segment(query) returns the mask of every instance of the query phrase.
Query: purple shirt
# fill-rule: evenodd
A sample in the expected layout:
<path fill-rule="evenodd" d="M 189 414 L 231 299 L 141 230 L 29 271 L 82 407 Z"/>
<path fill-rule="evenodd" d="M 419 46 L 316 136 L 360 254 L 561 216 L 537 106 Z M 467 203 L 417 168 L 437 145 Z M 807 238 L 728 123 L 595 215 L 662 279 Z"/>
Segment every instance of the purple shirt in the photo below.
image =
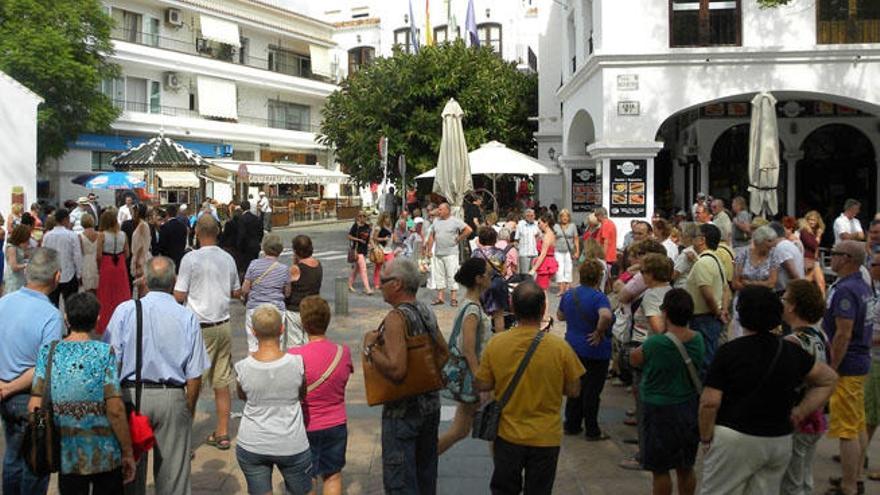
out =
<path fill-rule="evenodd" d="M 859 376 L 868 374 L 871 361 L 870 352 L 873 329 L 872 321 L 867 316 L 868 308 L 873 294 L 871 288 L 862 278 L 861 273 L 857 272 L 835 282 L 829 290 L 827 298 L 828 303 L 822 325 L 828 339 L 832 341 L 836 332 L 836 318 L 853 320 L 853 326 L 852 335 L 845 355 L 837 371 L 842 376 Z"/>

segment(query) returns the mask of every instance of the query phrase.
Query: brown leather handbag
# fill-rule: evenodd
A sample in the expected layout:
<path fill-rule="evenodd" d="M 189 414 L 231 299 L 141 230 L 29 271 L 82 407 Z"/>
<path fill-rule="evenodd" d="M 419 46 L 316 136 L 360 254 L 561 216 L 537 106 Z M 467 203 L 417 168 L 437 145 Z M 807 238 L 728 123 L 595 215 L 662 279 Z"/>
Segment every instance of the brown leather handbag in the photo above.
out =
<path fill-rule="evenodd" d="M 45 476 L 59 471 L 61 465 L 60 452 L 60 432 L 54 420 L 53 403 L 51 392 L 53 363 L 57 341 L 51 343 L 47 359 L 46 371 L 43 388 L 43 397 L 41 407 L 30 413 L 20 449 L 20 453 L 31 472 L 41 476 Z"/>
<path fill-rule="evenodd" d="M 368 355 L 363 357 L 363 366 L 367 403 L 371 406 L 387 403 L 439 390 L 445 386 L 442 369 L 448 358 L 448 352 L 438 344 L 434 332 L 428 330 L 422 334 L 411 336 L 408 330 L 405 335 L 407 348 L 407 373 L 402 382 L 395 382 L 389 379 L 376 368 Z M 384 346 L 384 321 L 378 330 L 378 337 L 374 346 L 380 348 Z M 404 319 L 410 325 L 405 313 L 401 312 Z"/>

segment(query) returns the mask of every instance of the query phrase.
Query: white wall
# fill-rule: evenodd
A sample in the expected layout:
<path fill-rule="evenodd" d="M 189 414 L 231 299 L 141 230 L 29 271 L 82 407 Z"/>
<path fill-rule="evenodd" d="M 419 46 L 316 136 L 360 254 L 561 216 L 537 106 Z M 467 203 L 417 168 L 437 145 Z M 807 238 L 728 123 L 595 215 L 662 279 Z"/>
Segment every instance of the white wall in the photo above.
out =
<path fill-rule="evenodd" d="M 26 211 L 30 204 L 37 201 L 37 107 L 42 99 L 10 78 L 0 71 L 0 211 L 6 218 L 10 214 L 12 188 L 20 186 L 24 189 L 24 207 Z"/>

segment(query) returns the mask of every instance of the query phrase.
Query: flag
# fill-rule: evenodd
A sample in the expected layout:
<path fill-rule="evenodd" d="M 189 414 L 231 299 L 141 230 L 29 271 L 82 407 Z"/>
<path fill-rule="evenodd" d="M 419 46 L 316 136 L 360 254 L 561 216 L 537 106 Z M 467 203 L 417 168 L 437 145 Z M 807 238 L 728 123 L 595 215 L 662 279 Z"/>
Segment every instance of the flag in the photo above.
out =
<path fill-rule="evenodd" d="M 465 26 L 471 46 L 475 46 L 479 47 L 480 43 L 477 31 L 476 20 L 474 9 L 473 0 L 469 0 L 467 9 Z"/>
<path fill-rule="evenodd" d="M 458 29 L 457 21 L 453 13 L 453 9 L 451 8 L 452 0 L 446 0 L 447 12 L 447 41 L 451 41 L 457 39 Z"/>
<path fill-rule="evenodd" d="M 416 27 L 416 23 L 415 19 L 413 15 L 412 0 L 409 0 L 409 11 L 410 33 L 410 40 L 412 48 L 412 53 L 419 54 L 419 48 L 418 31 Z"/>
<path fill-rule="evenodd" d="M 426 17 L 425 21 L 426 37 L 426 46 L 430 46 L 434 44 L 433 35 L 431 26 L 430 21 L 430 17 L 429 0 L 425 0 Z"/>

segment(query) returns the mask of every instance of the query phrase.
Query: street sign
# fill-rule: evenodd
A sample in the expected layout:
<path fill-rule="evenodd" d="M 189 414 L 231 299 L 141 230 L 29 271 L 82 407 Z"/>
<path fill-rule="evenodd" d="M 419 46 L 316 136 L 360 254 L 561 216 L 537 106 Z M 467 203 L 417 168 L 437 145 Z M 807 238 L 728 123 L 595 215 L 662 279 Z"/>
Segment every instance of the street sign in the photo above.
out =
<path fill-rule="evenodd" d="M 618 116 L 636 116 L 640 115 L 640 101 L 618 101 Z"/>
<path fill-rule="evenodd" d="M 617 76 L 617 87 L 618 91 L 634 91 L 639 89 L 639 76 L 636 74 L 622 74 Z"/>

